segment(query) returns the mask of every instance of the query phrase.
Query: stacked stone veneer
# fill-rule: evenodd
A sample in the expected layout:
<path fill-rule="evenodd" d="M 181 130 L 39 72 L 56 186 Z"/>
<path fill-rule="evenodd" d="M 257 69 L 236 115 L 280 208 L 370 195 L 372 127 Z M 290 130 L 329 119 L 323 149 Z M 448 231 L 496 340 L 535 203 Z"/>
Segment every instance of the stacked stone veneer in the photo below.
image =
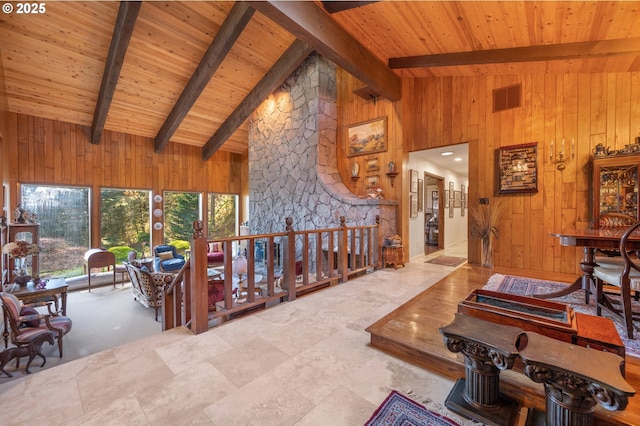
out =
<path fill-rule="evenodd" d="M 337 144 L 336 79 L 335 65 L 313 53 L 286 82 L 250 117 L 249 130 L 249 165 L 250 227 L 252 235 L 285 231 L 285 217 L 292 217 L 294 230 L 306 230 L 339 227 L 341 216 L 345 216 L 347 226 L 375 224 L 376 214 L 381 216 L 383 236 L 396 235 L 396 202 L 385 200 L 360 199 L 345 186 L 337 170 L 336 148 Z"/>

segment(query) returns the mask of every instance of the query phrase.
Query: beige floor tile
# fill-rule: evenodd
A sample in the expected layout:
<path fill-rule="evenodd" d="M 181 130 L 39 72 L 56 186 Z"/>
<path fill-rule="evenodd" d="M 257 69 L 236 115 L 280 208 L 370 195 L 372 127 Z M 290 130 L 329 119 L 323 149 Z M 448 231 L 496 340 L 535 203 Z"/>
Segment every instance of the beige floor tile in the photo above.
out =
<path fill-rule="evenodd" d="M 398 359 L 370 346 L 370 337 L 365 328 L 438 281 L 455 268 L 424 264 L 425 256 L 416 256 L 405 268 L 380 270 L 344 284 L 328 288 L 240 319 L 230 321 L 197 336 L 182 328 L 161 333 L 53 367 L 0 385 L 2 400 L 0 423 L 12 424 L 138 424 L 167 425 L 181 424 L 200 425 L 342 425 L 363 424 L 392 389 L 413 393 L 416 397 L 442 404 L 453 385 L 452 381 Z M 457 249 L 431 255 L 467 256 Z"/>

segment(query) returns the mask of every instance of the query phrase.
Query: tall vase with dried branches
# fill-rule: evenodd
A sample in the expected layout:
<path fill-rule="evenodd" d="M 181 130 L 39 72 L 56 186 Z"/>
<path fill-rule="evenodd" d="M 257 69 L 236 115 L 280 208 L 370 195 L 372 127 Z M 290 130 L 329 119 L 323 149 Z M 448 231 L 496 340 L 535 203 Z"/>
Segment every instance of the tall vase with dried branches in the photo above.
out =
<path fill-rule="evenodd" d="M 500 200 L 496 199 L 492 204 L 480 204 L 470 210 L 472 222 L 471 227 L 471 235 L 476 238 L 480 239 L 482 244 L 482 266 L 489 267 L 493 267 L 493 258 L 492 237 L 499 238 L 498 223 L 501 209 Z"/>

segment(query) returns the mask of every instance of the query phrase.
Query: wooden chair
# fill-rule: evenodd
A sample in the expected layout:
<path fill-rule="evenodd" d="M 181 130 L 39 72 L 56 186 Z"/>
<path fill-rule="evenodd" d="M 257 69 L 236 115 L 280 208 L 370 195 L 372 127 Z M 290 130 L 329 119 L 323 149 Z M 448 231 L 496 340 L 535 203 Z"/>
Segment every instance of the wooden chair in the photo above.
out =
<path fill-rule="evenodd" d="M 121 282 L 123 286 L 125 277 L 128 273 L 123 261 L 122 265 L 116 265 L 115 267 L 115 271 L 117 274 L 121 274 Z M 127 257 L 127 262 L 130 262 L 137 259 L 137 251 L 133 250 L 130 250 Z"/>
<path fill-rule="evenodd" d="M 9 327 L 9 331 L 12 343 L 19 347 L 26 346 L 37 337 L 44 333 L 53 332 L 58 342 L 59 354 L 61 358 L 63 354 L 63 336 L 71 330 L 72 326 L 72 322 L 70 318 L 61 315 L 41 314 L 21 315 L 21 304 L 18 298 L 12 294 L 8 293 L 2 292 L 0 298 L 4 315 L 5 325 Z"/>
<path fill-rule="evenodd" d="M 605 308 L 620 318 L 626 326 L 628 338 L 632 339 L 635 327 L 633 323 L 634 317 L 640 318 L 640 313 L 636 314 L 633 313 L 631 303 L 631 291 L 635 292 L 640 291 L 640 262 L 631 258 L 626 241 L 633 235 L 640 226 L 640 220 L 627 228 L 620 240 L 619 250 L 621 255 L 622 264 L 610 264 L 598 265 L 594 268 L 593 275 L 596 282 L 596 314 L 601 317 L 602 308 Z M 605 283 L 619 288 L 619 302 L 613 299 L 609 294 L 605 293 L 604 288 Z"/>
<path fill-rule="evenodd" d="M 626 229 L 636 222 L 636 218 L 625 214 L 612 212 L 613 213 L 604 213 L 590 223 L 590 228 L 595 229 Z M 620 255 L 619 250 L 604 250 L 598 249 L 596 255 L 596 263 L 601 265 L 610 264 L 620 265 L 624 263 Z"/>

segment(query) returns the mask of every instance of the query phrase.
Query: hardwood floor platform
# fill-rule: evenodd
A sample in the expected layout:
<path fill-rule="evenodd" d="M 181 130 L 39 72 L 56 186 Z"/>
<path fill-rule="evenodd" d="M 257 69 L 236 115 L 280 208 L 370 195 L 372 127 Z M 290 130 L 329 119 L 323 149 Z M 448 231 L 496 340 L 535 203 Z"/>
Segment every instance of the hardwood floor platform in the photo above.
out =
<path fill-rule="evenodd" d="M 442 375 L 456 379 L 465 377 L 464 364 L 462 355 L 449 352 L 438 329 L 452 322 L 458 303 L 472 291 L 482 287 L 493 273 L 497 273 L 572 283 L 578 276 L 517 269 L 497 268 L 490 269 L 467 264 L 459 268 L 443 279 L 408 302 L 368 327 L 367 331 L 371 334 L 371 345 L 380 349 Z M 501 391 L 524 406 L 544 410 L 545 400 L 543 385 L 535 383 L 519 372 L 508 370 L 501 372 L 500 387 Z M 640 395 L 631 398 L 625 411 L 608 411 L 599 406 L 596 409 L 595 425 L 640 425 Z M 626 356 L 626 379 L 636 390 L 640 389 L 640 359 Z"/>

